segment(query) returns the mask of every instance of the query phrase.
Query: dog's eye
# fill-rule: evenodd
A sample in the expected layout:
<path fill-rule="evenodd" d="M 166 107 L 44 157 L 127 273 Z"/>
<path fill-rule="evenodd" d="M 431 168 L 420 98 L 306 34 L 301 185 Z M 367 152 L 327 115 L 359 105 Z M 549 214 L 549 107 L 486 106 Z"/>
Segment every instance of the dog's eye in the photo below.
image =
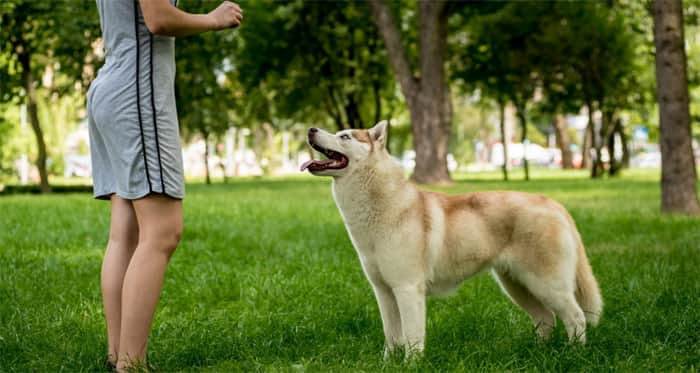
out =
<path fill-rule="evenodd" d="M 350 140 L 350 136 L 347 134 L 342 134 L 340 137 L 341 139 L 346 141 L 349 140 Z"/>

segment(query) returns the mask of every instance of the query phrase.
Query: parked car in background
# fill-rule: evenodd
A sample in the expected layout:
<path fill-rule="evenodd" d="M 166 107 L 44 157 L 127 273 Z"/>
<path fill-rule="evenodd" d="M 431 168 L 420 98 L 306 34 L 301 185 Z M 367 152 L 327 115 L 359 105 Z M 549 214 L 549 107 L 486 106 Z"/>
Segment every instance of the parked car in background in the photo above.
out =
<path fill-rule="evenodd" d="M 399 159 L 397 156 L 397 159 L 401 164 L 406 171 L 410 172 L 414 169 L 415 165 L 415 151 L 411 150 L 406 150 Z M 447 164 L 449 172 L 454 172 L 458 168 L 458 164 L 452 154 L 447 154 Z"/>
<path fill-rule="evenodd" d="M 660 150 L 658 144 L 646 144 L 637 150 L 634 155 L 630 159 L 630 167 L 635 168 L 661 168 L 661 155 Z"/>
<path fill-rule="evenodd" d="M 556 165 L 556 159 L 561 157 L 561 153 L 559 149 L 553 149 L 545 148 L 540 145 L 531 143 L 524 147 L 522 143 L 512 143 L 508 145 L 508 152 L 509 164 L 513 166 L 517 166 L 521 165 L 524 153 L 527 151 L 527 159 L 531 165 L 546 166 Z M 501 167 L 504 163 L 503 156 L 503 145 L 500 143 L 496 143 L 492 145 L 490 160 L 491 164 Z"/>

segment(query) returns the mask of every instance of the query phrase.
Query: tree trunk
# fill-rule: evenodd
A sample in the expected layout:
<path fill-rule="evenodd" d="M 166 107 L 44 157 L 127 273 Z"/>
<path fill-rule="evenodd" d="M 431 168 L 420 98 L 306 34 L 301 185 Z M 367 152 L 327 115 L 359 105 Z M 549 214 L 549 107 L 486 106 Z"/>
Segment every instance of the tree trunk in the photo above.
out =
<path fill-rule="evenodd" d="M 273 154 L 277 153 L 275 146 L 275 127 L 270 123 L 265 122 L 262 126 L 265 136 L 265 142 L 266 146 L 262 153 L 262 158 L 268 158 L 267 165 L 263 166 L 263 171 L 264 175 L 269 175 L 273 167 L 273 162 L 274 158 Z"/>
<path fill-rule="evenodd" d="M 618 131 L 618 126 L 621 126 L 619 118 L 615 118 L 612 124 L 612 127 L 607 136 L 607 147 L 609 155 L 609 159 L 608 176 L 617 176 L 621 168 L 622 161 L 617 159 L 615 153 L 616 153 L 615 144 L 615 136 Z"/>
<path fill-rule="evenodd" d="M 622 159 L 621 168 L 629 168 L 630 162 L 630 152 L 628 140 L 624 130 L 620 122 L 620 125 L 618 129 L 618 133 L 620 137 L 621 141 L 622 151 Z"/>
<path fill-rule="evenodd" d="M 609 168 L 613 166 L 614 161 L 614 145 L 609 147 L 610 141 L 614 140 L 614 135 L 612 132 L 614 129 L 615 113 L 611 110 L 607 109 L 601 111 L 601 125 L 596 136 L 595 149 L 596 158 L 591 171 L 591 178 L 601 178 L 605 173 L 605 166 L 602 157 L 602 151 L 605 146 L 608 152 L 608 156 Z M 601 98 L 598 102 L 604 102 Z"/>
<path fill-rule="evenodd" d="M 202 134 L 204 139 L 204 156 L 205 176 L 206 184 L 211 184 L 211 181 L 209 165 L 209 158 L 208 160 L 209 154 L 208 132 L 202 130 Z"/>
<path fill-rule="evenodd" d="M 602 158 L 600 143 L 603 139 L 599 139 L 595 129 L 595 124 L 593 118 L 594 109 L 593 105 L 591 101 L 587 100 L 588 122 L 587 128 L 590 141 L 589 149 L 584 149 L 587 155 L 590 155 L 590 148 L 594 149 L 594 154 L 593 159 L 590 159 L 590 168 L 591 166 L 590 175 L 591 178 L 597 178 L 602 175 L 599 171 L 601 170 L 602 162 L 601 158 Z"/>
<path fill-rule="evenodd" d="M 629 161 L 629 152 L 627 148 L 627 144 L 621 119 L 618 116 L 614 121 L 608 139 L 608 149 L 610 153 L 610 166 L 608 172 L 611 177 L 619 174 L 622 168 L 628 167 Z M 619 135 L 620 139 L 621 153 L 622 151 L 621 159 L 618 160 L 615 156 L 615 134 Z"/>
<path fill-rule="evenodd" d="M 569 169 L 573 168 L 573 164 L 572 155 L 570 147 L 571 141 L 568 132 L 565 119 L 563 115 L 555 114 L 553 121 L 553 126 L 555 134 L 556 140 L 557 145 L 561 151 L 561 160 L 563 169 Z"/>
<path fill-rule="evenodd" d="M 591 161 L 590 152 L 591 143 L 592 123 L 589 118 L 589 122 L 584 130 L 584 136 L 582 145 L 581 150 L 581 156 L 582 160 L 581 162 L 580 169 L 589 169 Z"/>
<path fill-rule="evenodd" d="M 219 162 L 219 166 L 221 169 L 223 177 L 223 180 L 224 184 L 228 184 L 228 177 L 226 173 L 226 167 L 224 163 L 223 162 Z"/>
<path fill-rule="evenodd" d="M 662 177 L 661 181 L 662 211 L 671 213 L 700 214 L 696 188 L 697 178 L 694 157 L 691 142 L 691 134 L 686 59 L 684 43 L 683 17 L 681 0 L 654 0 L 654 35 L 656 50 L 656 75 L 660 122 L 660 144 L 662 159 Z"/>
<path fill-rule="evenodd" d="M 525 174 L 525 180 L 528 181 L 530 180 L 529 173 L 529 163 L 527 159 L 527 144 L 529 141 L 527 137 L 527 124 L 524 105 L 516 105 L 516 112 L 520 122 L 521 126 L 521 142 L 523 149 L 523 167 Z"/>
<path fill-rule="evenodd" d="M 17 56 L 22 66 L 22 74 L 25 84 L 25 88 L 27 95 L 27 108 L 31 125 L 36 137 L 38 153 L 36 164 L 40 177 L 40 189 L 42 193 L 47 193 L 51 191 L 48 178 L 48 174 L 46 166 L 47 156 L 46 146 L 43 135 L 38 116 L 33 74 L 31 70 L 31 62 L 29 53 L 22 53 Z"/>
<path fill-rule="evenodd" d="M 503 162 L 502 170 L 504 181 L 508 181 L 508 166 L 509 162 L 508 153 L 508 139 L 506 138 L 505 123 L 505 102 L 499 102 L 499 118 L 500 132 L 503 151 Z"/>
<path fill-rule="evenodd" d="M 392 68 L 409 107 L 411 118 L 414 149 L 416 153 L 415 168 L 411 179 L 422 184 L 443 184 L 451 182 L 447 162 L 448 145 L 451 126 L 451 110 L 449 89 L 445 77 L 445 60 L 447 36 L 447 14 L 445 10 L 445 1 L 419 1 L 418 19 L 419 40 L 420 78 L 416 78 L 412 72 L 406 49 L 402 43 L 400 32 L 386 2 L 382 0 L 370 0 L 369 3 L 372 14 L 384 41 Z"/>

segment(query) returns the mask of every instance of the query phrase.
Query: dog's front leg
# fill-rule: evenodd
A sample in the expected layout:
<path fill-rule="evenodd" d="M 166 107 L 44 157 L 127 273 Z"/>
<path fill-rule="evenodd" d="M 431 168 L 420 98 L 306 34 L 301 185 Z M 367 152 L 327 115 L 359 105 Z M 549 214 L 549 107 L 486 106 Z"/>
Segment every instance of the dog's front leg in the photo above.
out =
<path fill-rule="evenodd" d="M 382 320 L 385 339 L 385 344 L 384 359 L 387 360 L 393 351 L 396 345 L 401 343 L 402 339 L 402 334 L 401 319 L 396 299 L 391 289 L 387 286 L 383 284 L 372 284 L 379 308 Z"/>
<path fill-rule="evenodd" d="M 420 285 L 405 286 L 397 287 L 393 289 L 397 302 L 400 313 L 403 336 L 402 341 L 406 350 L 406 354 L 407 358 L 419 355 L 424 351 L 426 307 L 425 302 L 425 291 L 424 286 Z"/>

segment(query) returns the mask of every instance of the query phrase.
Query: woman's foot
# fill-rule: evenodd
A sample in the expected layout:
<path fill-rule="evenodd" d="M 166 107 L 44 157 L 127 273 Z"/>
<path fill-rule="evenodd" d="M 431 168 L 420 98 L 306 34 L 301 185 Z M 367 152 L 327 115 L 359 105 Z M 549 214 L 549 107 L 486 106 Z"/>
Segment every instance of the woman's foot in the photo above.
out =
<path fill-rule="evenodd" d="M 117 370 L 116 363 L 111 361 L 109 357 L 105 359 L 105 361 L 104 366 L 108 372 L 112 373 L 117 372 Z"/>
<path fill-rule="evenodd" d="M 153 372 L 158 371 L 148 363 L 141 360 L 136 360 L 134 361 L 127 361 L 123 364 L 118 364 L 121 366 L 115 368 L 113 372 L 117 373 L 126 372 L 133 372 L 137 373 L 144 372 Z"/>

